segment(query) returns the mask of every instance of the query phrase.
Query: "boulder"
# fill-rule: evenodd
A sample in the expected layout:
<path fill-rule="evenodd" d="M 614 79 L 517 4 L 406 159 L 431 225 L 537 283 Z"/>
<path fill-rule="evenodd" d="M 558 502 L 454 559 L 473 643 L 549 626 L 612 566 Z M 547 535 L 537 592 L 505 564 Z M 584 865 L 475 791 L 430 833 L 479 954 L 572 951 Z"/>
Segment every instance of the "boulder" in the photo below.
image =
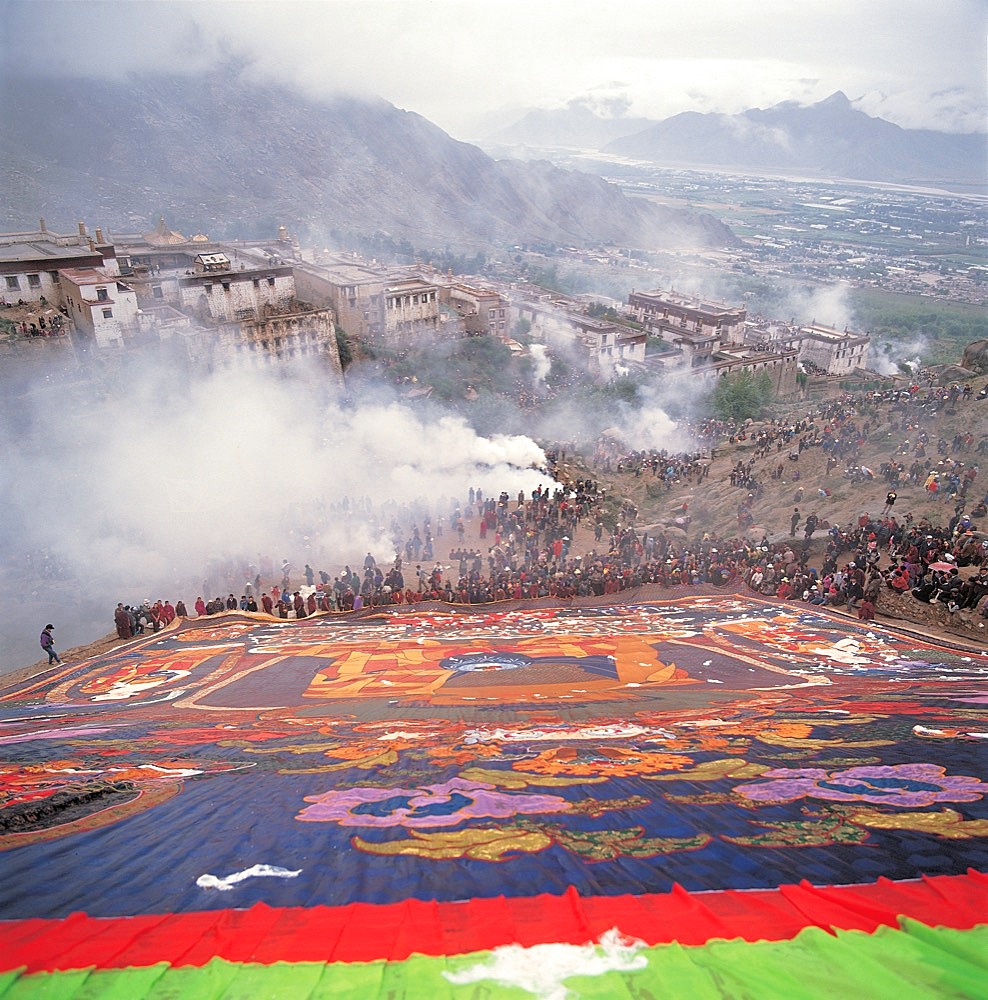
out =
<path fill-rule="evenodd" d="M 983 339 L 970 343 L 965 347 L 961 364 L 965 368 L 980 374 L 988 374 L 988 339 Z"/>

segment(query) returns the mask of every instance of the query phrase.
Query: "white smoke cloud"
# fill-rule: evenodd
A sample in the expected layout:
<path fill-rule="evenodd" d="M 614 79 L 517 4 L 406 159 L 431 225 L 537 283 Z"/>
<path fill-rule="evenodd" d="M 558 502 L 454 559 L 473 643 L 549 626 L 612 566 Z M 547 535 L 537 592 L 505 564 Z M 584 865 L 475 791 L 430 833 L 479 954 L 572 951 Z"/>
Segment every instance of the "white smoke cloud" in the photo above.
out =
<path fill-rule="evenodd" d="M 669 367 L 660 377 L 636 375 L 635 367 L 622 358 L 605 355 L 594 356 L 562 309 L 558 314 L 545 312 L 540 315 L 535 333 L 546 342 L 531 345 L 530 353 L 536 364 L 536 379 L 544 386 L 555 358 L 576 371 L 598 373 L 602 382 L 627 380 L 634 388 L 633 399 L 626 401 L 618 395 L 604 407 L 590 405 L 589 400 L 565 402 L 560 398 L 565 392 L 565 385 L 552 384 L 551 389 L 556 395 L 542 413 L 535 418 L 533 431 L 540 440 L 573 442 L 592 451 L 594 444 L 602 434 L 619 441 L 629 450 L 666 450 L 670 452 L 692 450 L 696 444 L 685 421 L 695 418 L 704 410 L 708 387 L 686 368 Z"/>
<path fill-rule="evenodd" d="M 621 422 L 612 426 L 613 436 L 617 437 L 631 450 L 665 450 L 673 453 L 692 449 L 694 445 L 692 437 L 686 429 L 659 406 L 650 406 L 636 411 L 625 413 Z"/>
<path fill-rule="evenodd" d="M 870 344 L 868 368 L 885 375 L 893 375 L 902 374 L 902 366 L 907 367 L 912 371 L 918 371 L 922 364 L 922 359 L 930 349 L 930 339 L 922 333 L 903 340 L 875 339 Z"/>
<path fill-rule="evenodd" d="M 545 344 L 534 343 L 530 345 L 529 351 L 534 363 L 534 376 L 537 385 L 545 382 L 551 368 L 551 361 L 548 355 L 548 350 Z"/>
<path fill-rule="evenodd" d="M 685 367 L 670 367 L 662 377 L 639 386 L 637 406 L 620 404 L 616 409 L 617 420 L 609 428 L 609 435 L 619 440 L 630 450 L 652 450 L 673 453 L 695 450 L 696 442 L 688 422 L 705 413 L 705 403 L 709 387 L 704 381 L 697 378 Z"/>
<path fill-rule="evenodd" d="M 854 311 L 851 302 L 851 286 L 846 281 L 792 294 L 787 306 L 798 325 L 814 323 L 830 327 L 839 331 L 846 329 L 854 330 Z"/>
<path fill-rule="evenodd" d="M 857 321 L 851 298 L 852 288 L 846 281 L 808 291 L 796 292 L 789 296 L 784 311 L 800 325 L 814 322 L 842 331 L 847 330 L 858 333 L 865 332 Z M 873 337 L 869 349 L 868 368 L 884 375 L 902 374 L 900 365 L 906 365 L 918 370 L 931 345 L 930 339 L 921 333 L 904 339 Z"/>
<path fill-rule="evenodd" d="M 69 645 L 91 640 L 111 627 L 115 602 L 135 603 L 147 597 L 194 602 L 214 566 L 276 565 L 286 558 L 298 569 L 306 562 L 335 576 L 345 564 L 359 565 L 368 550 L 385 566 L 395 558 L 390 519 L 398 517 L 403 538 L 411 534 L 413 513 L 450 514 L 453 501 L 465 502 L 469 486 L 489 492 L 531 490 L 547 481 L 544 454 L 531 438 L 519 435 L 480 435 L 459 417 L 438 413 L 426 416 L 391 398 L 355 403 L 308 379 L 267 369 L 233 368 L 187 377 L 145 351 L 122 379 L 97 392 L 54 386 L 23 396 L 3 414 L 18 430 L 9 437 L 0 489 L 5 515 L 0 537 L 6 556 L 3 603 L 37 571 L 38 552 L 50 553 L 53 578 L 35 589 L 46 621 L 75 616 L 83 596 L 102 605 L 105 623 L 87 636 L 63 637 Z M 12 657 L 25 624 L 6 614 L 2 647 Z M 31 661 L 19 651 L 6 669 Z"/>

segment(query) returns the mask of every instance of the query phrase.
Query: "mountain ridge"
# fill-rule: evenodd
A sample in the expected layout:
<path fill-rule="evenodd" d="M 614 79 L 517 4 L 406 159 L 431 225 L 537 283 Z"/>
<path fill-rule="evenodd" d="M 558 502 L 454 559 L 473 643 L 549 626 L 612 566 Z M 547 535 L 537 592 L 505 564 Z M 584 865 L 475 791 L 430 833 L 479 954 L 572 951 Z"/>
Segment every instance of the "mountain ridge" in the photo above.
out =
<path fill-rule="evenodd" d="M 150 225 L 164 214 L 175 227 L 209 232 L 215 239 L 268 234 L 282 224 L 306 237 L 324 239 L 333 231 L 389 236 L 421 248 L 452 246 L 473 248 L 524 242 L 611 243 L 628 246 L 726 245 L 735 241 L 728 227 L 712 217 L 669 209 L 623 195 L 619 188 L 583 174 L 570 174 L 548 164 L 501 164 L 473 145 L 454 139 L 423 117 L 382 100 L 340 96 L 320 102 L 283 86 L 260 85 L 233 72 L 216 71 L 205 76 L 143 75 L 120 81 L 0 76 L 6 123 L 0 139 L 0 161 L 6 188 L 0 220 L 4 226 L 35 226 L 41 214 L 51 220 L 96 218 L 112 231 Z"/>
<path fill-rule="evenodd" d="M 622 121 L 635 124 L 641 119 L 603 119 L 584 108 L 545 112 L 538 120 L 544 125 L 545 145 L 584 150 L 595 149 L 603 153 L 662 165 L 763 170 L 774 173 L 803 173 L 834 178 L 896 183 L 949 183 L 984 186 L 988 181 L 988 135 L 981 133 L 948 133 L 925 129 L 907 129 L 857 110 L 842 90 L 810 106 L 787 100 L 767 108 L 751 108 L 738 114 L 686 111 L 599 144 L 600 126 L 620 132 Z M 516 123 L 491 135 L 485 145 L 510 144 L 513 137 L 529 147 L 538 146 L 530 129 L 535 119 L 530 112 Z M 588 115 L 598 121 L 588 126 Z"/>

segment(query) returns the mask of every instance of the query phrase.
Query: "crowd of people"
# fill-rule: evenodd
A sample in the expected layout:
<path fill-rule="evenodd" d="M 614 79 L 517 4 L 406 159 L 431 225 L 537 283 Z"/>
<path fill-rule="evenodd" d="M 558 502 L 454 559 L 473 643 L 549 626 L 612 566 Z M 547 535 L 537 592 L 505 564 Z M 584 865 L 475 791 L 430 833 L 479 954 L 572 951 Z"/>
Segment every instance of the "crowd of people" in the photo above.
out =
<path fill-rule="evenodd" d="M 551 488 L 491 496 L 471 487 L 464 501 L 451 500 L 446 514 L 410 503 L 392 511 L 390 535 L 395 557 L 382 567 L 370 552 L 356 570 L 347 565 L 335 576 L 308 564 L 292 586 L 292 568 L 286 560 L 274 585 L 275 567 L 249 567 L 241 594 L 194 601 L 196 616 L 239 610 L 286 618 L 428 601 L 468 604 L 540 598 L 598 597 L 642 586 L 746 586 L 761 595 L 847 609 L 863 619 L 874 618 L 882 592 L 905 595 L 953 615 L 966 610 L 988 617 L 988 544 L 976 530 L 987 498 L 970 503 L 987 439 L 963 432 L 948 440 L 933 433 L 936 413 L 966 405 L 973 393 L 958 387 L 915 387 L 906 390 L 843 395 L 796 419 L 776 419 L 760 426 L 710 421 L 694 429 L 695 449 L 676 453 L 660 450 L 625 451 L 614 438 L 601 438 L 587 454 L 592 469 L 650 477 L 665 484 L 699 484 L 708 477 L 717 442 L 747 443 L 750 457 L 738 460 L 725 478 L 745 494 L 738 504 L 738 532 L 731 537 L 707 532 L 689 541 L 687 505 L 665 526 L 641 527 L 633 504 L 622 504 L 618 524 L 601 511 L 605 490 L 593 479 L 565 482 L 558 466 L 570 445 L 549 449 Z M 852 526 L 831 525 L 812 505 L 826 503 L 829 489 L 816 487 L 812 504 L 804 513 L 800 465 L 809 448 L 826 454 L 824 481 L 837 468 L 843 476 L 861 475 L 886 500 L 879 515 L 862 514 Z M 187 615 L 183 602 L 159 601 L 134 607 L 118 606 L 114 620 L 123 639 Z M 752 531 L 761 520 L 758 507 L 767 479 L 782 479 L 795 485 L 794 506 L 786 523 Z M 929 497 L 947 500 L 949 513 L 940 524 L 897 512 L 898 491 L 921 486 Z M 876 470 L 861 465 L 862 448 L 879 433 L 889 456 Z M 571 548 L 579 527 L 592 528 L 594 543 L 581 553 Z M 816 532 L 826 533 L 824 545 L 813 544 Z M 467 526 L 478 543 L 466 545 Z"/>
<path fill-rule="evenodd" d="M 988 551 L 967 526 L 969 520 L 956 514 L 945 527 L 924 521 L 907 526 L 893 516 L 863 517 L 851 528 L 829 527 L 820 563 L 811 566 L 807 540 L 704 536 L 692 543 L 671 539 L 666 531 L 650 532 L 619 524 L 609 535 L 606 550 L 571 556 L 557 521 L 541 532 L 529 527 L 520 538 L 507 515 L 494 518 L 489 530 L 505 536 L 485 551 L 475 547 L 450 549 L 448 563 L 407 565 L 399 555 L 385 571 L 368 552 L 361 573 L 348 566 L 329 582 L 294 589 L 278 584 L 265 591 L 196 601 L 193 609 L 198 617 L 239 609 L 284 618 L 303 618 L 313 614 L 434 601 L 467 605 L 537 598 L 601 597 L 649 584 L 671 587 L 746 585 L 760 595 L 856 610 L 861 619 L 874 618 L 881 590 L 907 595 L 927 604 L 941 605 L 949 615 L 968 609 L 988 617 Z M 160 628 L 188 614 L 182 602 L 159 601 L 134 607 L 118 606 L 115 619 L 121 639 Z M 965 579 L 959 571 L 970 565 L 978 570 Z"/>
<path fill-rule="evenodd" d="M 929 605 L 940 606 L 951 616 L 962 610 L 977 611 L 982 619 L 988 616 L 988 552 L 984 543 L 973 533 L 966 518 L 956 514 L 946 526 L 935 526 L 925 520 L 909 526 L 898 522 L 893 515 L 874 518 L 864 514 L 850 531 L 831 527 L 820 567 L 808 567 L 804 548 L 790 545 L 780 553 L 777 547 L 748 574 L 747 581 L 751 588 L 762 594 L 819 605 L 843 606 L 865 620 L 874 619 L 882 591 L 910 596 Z M 959 571 L 966 566 L 976 567 L 976 572 L 965 579 Z"/>
<path fill-rule="evenodd" d="M 152 604 L 149 600 L 134 606 L 118 603 L 114 613 L 114 623 L 119 638 L 127 639 L 144 634 L 147 628 L 154 632 L 166 626 L 179 617 L 190 617 L 183 601 L 179 600 L 173 605 L 170 600 L 157 600 Z M 196 614 L 205 613 L 205 605 L 203 611 Z"/>
<path fill-rule="evenodd" d="M 882 590 L 905 595 L 944 611 L 948 618 L 968 609 L 983 619 L 988 613 L 988 553 L 983 534 L 976 532 L 977 521 L 988 513 L 985 496 L 969 505 L 969 494 L 978 479 L 979 467 L 975 460 L 986 453 L 988 438 L 957 432 L 951 441 L 934 433 L 935 416 L 943 409 L 951 413 L 974 398 L 970 386 L 913 386 L 908 389 L 843 396 L 822 404 L 817 413 L 777 434 L 778 450 L 795 439 L 797 448 L 790 450 L 787 458 L 797 464 L 806 448 L 820 447 L 827 455 L 824 480 L 835 467 L 843 466 L 843 476 L 857 483 L 885 480 L 887 491 L 880 516 L 861 515 L 850 531 L 830 526 L 813 511 L 804 518 L 796 506 L 790 519 L 790 539 L 803 524 L 803 554 L 818 527 L 829 533 L 820 569 L 808 567 L 805 558 L 792 561 L 793 547 L 754 568 L 747 582 L 761 593 L 823 605 L 843 605 L 864 619 L 874 618 Z M 894 513 L 899 488 L 921 487 L 929 499 L 949 501 L 954 512 L 940 524 Z M 876 471 L 860 463 L 862 447 L 877 433 L 884 434 L 889 454 Z M 757 495 L 751 491 L 751 467 L 736 484 L 750 490 L 739 506 L 739 521 Z M 973 565 L 978 570 L 964 580 L 960 568 Z M 831 491 L 819 487 L 817 495 L 824 501 Z M 793 499 L 803 500 L 803 488 L 798 486 Z M 764 438 L 771 445 L 771 430 Z"/>

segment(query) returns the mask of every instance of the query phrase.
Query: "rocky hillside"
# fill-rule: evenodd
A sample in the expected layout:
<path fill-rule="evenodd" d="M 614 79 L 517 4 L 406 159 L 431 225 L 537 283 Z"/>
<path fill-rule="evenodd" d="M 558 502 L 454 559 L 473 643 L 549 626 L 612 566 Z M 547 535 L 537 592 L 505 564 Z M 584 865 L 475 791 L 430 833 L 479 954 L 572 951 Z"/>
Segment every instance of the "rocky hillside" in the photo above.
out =
<path fill-rule="evenodd" d="M 124 82 L 0 75 L 4 107 L 0 162 L 5 181 L 0 217 L 2 229 L 35 228 L 43 215 L 53 229 L 71 227 L 78 218 L 117 232 L 151 228 L 163 214 L 176 229 L 225 238 L 268 234 L 282 224 L 309 241 L 326 239 L 331 231 L 364 235 L 383 234 L 420 248 L 462 248 L 545 241 L 582 245 L 603 242 L 645 248 L 724 245 L 734 240 L 729 228 L 711 217 L 684 213 L 626 197 L 619 189 L 587 175 L 567 173 L 545 164 L 498 163 L 474 146 L 456 141 L 424 118 L 381 101 L 342 97 L 322 103 L 285 88 L 260 84 L 234 71 L 204 76 L 140 76 Z"/>

